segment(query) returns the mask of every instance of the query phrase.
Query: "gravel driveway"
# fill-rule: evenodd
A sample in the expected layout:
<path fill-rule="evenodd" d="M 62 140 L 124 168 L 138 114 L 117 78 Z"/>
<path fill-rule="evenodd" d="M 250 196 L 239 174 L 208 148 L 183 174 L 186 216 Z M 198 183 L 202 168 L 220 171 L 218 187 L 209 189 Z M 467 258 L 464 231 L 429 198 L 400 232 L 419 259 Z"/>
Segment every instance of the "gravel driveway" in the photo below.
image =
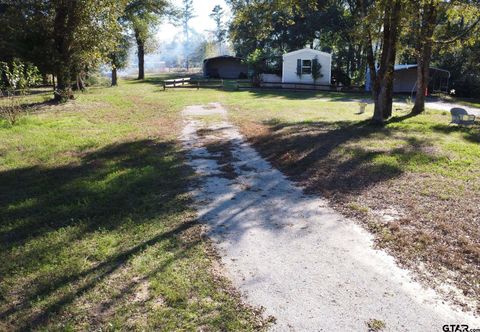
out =
<path fill-rule="evenodd" d="M 459 104 L 451 103 L 445 101 L 439 100 L 428 100 L 428 98 L 424 106 L 427 108 L 436 110 L 447 111 L 449 112 L 452 108 L 462 108 L 466 110 L 469 114 L 474 114 L 472 115 L 480 116 L 480 109 L 478 108 L 463 105 Z M 405 106 L 406 106 L 406 102 L 397 101 L 393 103 L 395 104 Z"/>
<path fill-rule="evenodd" d="M 247 302 L 256 306 L 263 306 L 267 314 L 277 318 L 271 330 L 286 331 L 367 331 L 368 321 L 384 327 L 384 331 L 442 331 L 443 324 L 470 324 L 470 328 L 480 328 L 480 320 L 444 303 L 433 290 L 424 288 L 412 279 L 409 272 L 398 267 L 391 256 L 373 248 L 372 236 L 354 222 L 333 211 L 323 199 L 307 195 L 261 157 L 240 135 L 237 128 L 229 123 L 226 111 L 217 103 L 206 106 L 189 106 L 183 112 L 185 126 L 181 139 L 188 152 L 189 162 L 200 178 L 200 185 L 194 193 L 200 220 L 206 224 L 231 280 L 244 295 Z"/>
<path fill-rule="evenodd" d="M 427 109 L 428 108 L 440 110 L 449 111 L 453 108 L 462 108 L 466 110 L 469 114 L 474 114 L 472 115 L 480 116 L 480 109 L 474 107 L 466 106 L 459 104 L 452 103 L 441 101 L 430 101 L 426 102 L 426 104 Z"/>

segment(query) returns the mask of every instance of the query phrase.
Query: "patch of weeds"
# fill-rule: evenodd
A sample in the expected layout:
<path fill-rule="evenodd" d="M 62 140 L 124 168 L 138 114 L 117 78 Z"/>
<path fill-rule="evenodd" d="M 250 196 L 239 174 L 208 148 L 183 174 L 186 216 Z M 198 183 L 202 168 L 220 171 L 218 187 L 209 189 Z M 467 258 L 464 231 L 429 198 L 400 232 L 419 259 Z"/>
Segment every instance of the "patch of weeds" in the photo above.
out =
<path fill-rule="evenodd" d="M 356 212 L 363 214 L 368 214 L 369 210 L 369 208 L 360 204 L 359 204 L 355 202 L 350 202 L 352 203 L 347 204 L 347 207 L 351 209 Z"/>
<path fill-rule="evenodd" d="M 392 233 L 388 228 L 383 228 L 381 232 L 380 233 L 381 240 L 379 240 L 383 243 L 390 242 L 394 240 L 395 238 Z"/>
<path fill-rule="evenodd" d="M 386 328 L 386 324 L 382 320 L 374 319 L 370 319 L 370 320 L 366 322 L 367 327 L 369 332 L 378 332 L 383 330 Z"/>
<path fill-rule="evenodd" d="M 415 240 L 414 239 L 415 246 L 419 251 L 423 251 L 425 250 L 427 246 L 431 245 L 433 241 L 432 236 L 424 232 L 420 232 L 422 233 L 417 234 L 417 236 Z"/>
<path fill-rule="evenodd" d="M 208 128 L 201 128 L 196 131 L 196 134 L 201 138 L 203 138 L 209 135 L 211 135 L 216 132 L 216 130 Z"/>
<path fill-rule="evenodd" d="M 8 94 L 4 97 L 2 91 L 0 91 L 0 119 L 2 119 L 10 126 L 14 126 L 19 120 L 27 111 L 27 108 L 22 98 L 11 94 Z"/>

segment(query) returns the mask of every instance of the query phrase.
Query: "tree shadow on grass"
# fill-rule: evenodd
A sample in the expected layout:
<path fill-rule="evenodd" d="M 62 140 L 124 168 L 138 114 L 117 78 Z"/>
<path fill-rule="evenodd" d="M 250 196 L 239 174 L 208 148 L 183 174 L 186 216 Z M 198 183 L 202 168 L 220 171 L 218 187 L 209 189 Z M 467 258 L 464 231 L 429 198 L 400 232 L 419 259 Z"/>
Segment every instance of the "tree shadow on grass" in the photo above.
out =
<path fill-rule="evenodd" d="M 169 158 L 176 153 L 172 143 L 159 143 L 145 140 L 110 146 L 98 151 L 82 156 L 80 163 L 54 168 L 33 167 L 0 172 L 0 218 L 4 227 L 0 232 L 3 246 L 9 247 L 67 226 L 81 222 L 86 232 L 99 228 L 112 229 L 121 226 L 122 217 L 131 212 L 142 213 L 143 219 L 157 215 L 159 209 L 152 209 L 152 200 L 157 198 L 168 202 L 183 191 L 185 183 L 179 178 L 171 178 L 173 174 L 180 176 L 182 166 Z"/>
<path fill-rule="evenodd" d="M 303 183 L 308 191 L 320 191 L 324 194 L 336 194 L 359 193 L 373 185 L 398 177 L 405 171 L 405 167 L 411 162 L 418 164 L 424 164 L 434 162 L 440 157 L 427 151 L 431 144 L 428 139 L 419 139 L 401 130 L 375 126 L 370 124 L 369 120 L 358 122 L 341 121 L 337 122 L 310 122 L 278 123 L 270 127 L 270 132 L 266 135 L 262 135 L 254 138 L 253 143 L 266 158 L 292 178 Z M 390 145 L 394 141 L 394 146 Z"/>
<path fill-rule="evenodd" d="M 13 324 L 19 331 L 37 326 L 60 311 L 81 295 L 92 289 L 138 254 L 156 244 L 182 234 L 194 225 L 192 219 L 173 222 L 171 216 L 187 213 L 189 200 L 186 196 L 189 171 L 183 164 L 174 142 L 159 142 L 152 140 L 143 140 L 108 146 L 98 151 L 82 154 L 77 163 L 54 168 L 31 167 L 0 172 L 0 247 L 1 255 L 0 280 L 18 273 L 20 285 L 21 278 L 35 275 L 26 289 L 12 289 L 0 288 L 0 321 L 17 321 Z M 106 258 L 86 257 L 85 269 L 70 264 L 64 253 L 76 255 L 93 255 L 89 249 L 80 246 L 77 253 L 76 244 L 89 240 L 95 232 L 114 232 L 126 227 L 136 228 L 142 226 L 156 225 L 154 233 L 139 234 L 138 239 L 121 244 Z M 192 242 L 187 248 L 173 249 L 175 260 L 197 244 Z M 57 271 L 44 275 L 37 270 L 57 265 Z M 36 302 L 49 299 L 48 304 L 33 308 Z M 91 245 L 103 245 L 95 242 Z"/>
<path fill-rule="evenodd" d="M 51 281 L 48 285 L 45 285 L 34 293 L 29 294 L 28 298 L 4 311 L 0 313 L 0 319 L 4 319 L 13 314 L 22 316 L 22 321 L 18 326 L 18 330 L 28 330 L 44 323 L 47 319 L 55 317 L 62 309 L 76 300 L 84 294 L 92 290 L 117 271 L 126 266 L 131 259 L 152 246 L 179 236 L 197 223 L 193 220 L 174 228 L 115 255 L 90 269 Z M 186 257 L 199 243 L 199 241 L 189 243 L 189 247 L 181 247 L 177 250 L 173 250 L 171 255 L 159 266 L 142 277 L 145 280 L 154 275 L 163 271 L 170 265 L 176 261 Z M 131 293 L 138 282 L 133 281 L 126 284 L 117 295 L 106 303 L 102 304 L 103 310 L 107 307 L 113 307 L 126 298 Z M 69 291 L 59 296 L 53 301 L 39 311 L 33 311 L 31 305 L 31 301 L 35 301 L 55 294 L 55 292 L 67 286 L 70 287 Z"/>
<path fill-rule="evenodd" d="M 443 124 L 439 124 L 432 127 L 433 130 L 440 133 L 446 134 L 459 133 L 466 140 L 475 143 L 480 143 L 480 125 L 476 125 L 468 127 L 466 126 L 449 125 Z"/>

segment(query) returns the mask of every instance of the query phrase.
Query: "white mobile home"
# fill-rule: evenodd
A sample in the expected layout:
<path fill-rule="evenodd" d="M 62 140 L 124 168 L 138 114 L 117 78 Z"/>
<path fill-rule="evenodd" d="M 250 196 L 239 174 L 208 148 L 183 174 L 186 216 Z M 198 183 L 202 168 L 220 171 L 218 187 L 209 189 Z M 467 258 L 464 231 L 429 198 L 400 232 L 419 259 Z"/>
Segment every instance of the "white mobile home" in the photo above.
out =
<path fill-rule="evenodd" d="M 331 81 L 331 64 L 332 54 L 327 53 L 312 49 L 306 48 L 303 49 L 284 54 L 283 56 L 282 79 L 282 83 L 303 83 L 307 84 L 330 85 Z M 312 69 L 316 60 L 320 66 L 320 77 L 315 81 L 312 75 Z"/>

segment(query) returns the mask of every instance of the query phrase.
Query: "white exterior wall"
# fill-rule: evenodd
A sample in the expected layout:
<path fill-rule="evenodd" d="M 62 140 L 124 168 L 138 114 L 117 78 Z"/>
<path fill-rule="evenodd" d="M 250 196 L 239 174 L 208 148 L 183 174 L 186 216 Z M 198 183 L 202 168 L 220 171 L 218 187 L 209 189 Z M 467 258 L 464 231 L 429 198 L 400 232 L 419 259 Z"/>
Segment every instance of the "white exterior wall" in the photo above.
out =
<path fill-rule="evenodd" d="M 274 74 L 260 74 L 260 76 L 261 84 L 260 82 L 261 87 L 273 88 L 277 88 L 281 87 L 281 84 L 268 84 L 271 83 L 282 83 L 282 77 L 278 75 Z"/>
<path fill-rule="evenodd" d="M 282 83 L 299 83 L 314 84 L 313 79 L 311 74 L 302 74 L 300 78 L 296 73 L 297 71 L 297 59 L 306 60 L 313 60 L 316 56 L 321 67 L 320 71 L 323 76 L 316 81 L 315 84 L 328 85 L 331 83 L 331 54 L 307 48 L 289 53 L 288 53 L 283 56 L 282 74 Z"/>
<path fill-rule="evenodd" d="M 282 81 L 282 77 L 278 75 L 274 74 L 260 74 L 260 77 L 261 81 L 266 82 L 274 82 L 281 83 Z"/>

